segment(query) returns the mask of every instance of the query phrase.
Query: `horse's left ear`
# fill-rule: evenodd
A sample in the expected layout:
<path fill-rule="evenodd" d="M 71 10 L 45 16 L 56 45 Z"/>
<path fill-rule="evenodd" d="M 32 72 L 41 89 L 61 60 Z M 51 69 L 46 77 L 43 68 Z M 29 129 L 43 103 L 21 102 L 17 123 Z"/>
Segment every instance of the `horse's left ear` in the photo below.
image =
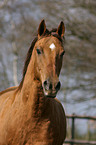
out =
<path fill-rule="evenodd" d="M 46 25 L 44 20 L 43 19 L 39 25 L 38 32 L 38 37 L 42 36 L 45 32 L 46 30 Z"/>
<path fill-rule="evenodd" d="M 61 21 L 60 25 L 58 27 L 57 32 L 60 37 L 63 37 L 65 32 L 65 27 L 63 21 Z"/>

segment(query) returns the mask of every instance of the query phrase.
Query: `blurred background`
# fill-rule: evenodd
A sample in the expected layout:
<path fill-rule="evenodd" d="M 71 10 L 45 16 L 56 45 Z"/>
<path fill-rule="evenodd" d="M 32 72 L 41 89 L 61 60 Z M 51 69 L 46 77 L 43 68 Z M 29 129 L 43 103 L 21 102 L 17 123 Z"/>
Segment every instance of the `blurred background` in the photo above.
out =
<path fill-rule="evenodd" d="M 36 34 L 39 24 L 42 19 L 45 19 L 46 23 L 48 29 L 57 28 L 62 19 L 65 24 L 66 29 L 65 36 L 66 41 L 65 42 L 65 50 L 66 52 L 64 57 L 62 70 L 61 73 L 60 78 L 62 85 L 61 91 L 59 92 L 57 97 L 62 103 L 65 109 L 66 114 L 72 114 L 74 113 L 78 115 L 85 115 L 96 116 L 96 0 L 52 0 L 0 0 L 0 91 L 14 85 L 18 85 L 22 77 L 22 71 L 26 54 L 34 37 Z M 96 140 L 96 122 L 94 121 L 79 120 L 75 122 L 75 126 L 76 124 L 75 130 L 77 138 L 81 138 L 91 140 Z M 68 119 L 68 126 L 67 137 L 71 138 L 70 137 L 70 122 Z"/>

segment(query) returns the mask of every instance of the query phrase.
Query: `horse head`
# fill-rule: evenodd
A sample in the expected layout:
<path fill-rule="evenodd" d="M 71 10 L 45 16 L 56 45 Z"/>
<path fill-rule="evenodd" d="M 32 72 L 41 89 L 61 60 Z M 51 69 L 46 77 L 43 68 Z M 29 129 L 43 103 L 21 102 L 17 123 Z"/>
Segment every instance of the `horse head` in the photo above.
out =
<path fill-rule="evenodd" d="M 38 40 L 35 45 L 34 47 L 35 55 L 36 73 L 39 80 L 41 81 L 43 89 L 44 95 L 50 97 L 54 98 L 59 90 L 61 85 L 59 80 L 59 76 L 62 65 L 63 56 L 65 52 L 64 50 L 63 41 L 65 29 L 64 24 L 65 23 L 61 22 L 57 29 L 54 31 L 49 31 L 46 27 L 44 19 L 40 24 L 38 30 Z"/>

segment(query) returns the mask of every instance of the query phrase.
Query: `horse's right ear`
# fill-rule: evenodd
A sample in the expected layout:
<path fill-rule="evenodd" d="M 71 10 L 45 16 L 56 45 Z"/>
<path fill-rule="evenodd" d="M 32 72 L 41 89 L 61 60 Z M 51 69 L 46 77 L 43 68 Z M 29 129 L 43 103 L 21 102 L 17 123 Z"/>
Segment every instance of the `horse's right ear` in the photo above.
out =
<path fill-rule="evenodd" d="M 46 30 L 46 25 L 44 20 L 43 19 L 39 25 L 38 32 L 38 37 L 42 36 L 45 32 Z"/>

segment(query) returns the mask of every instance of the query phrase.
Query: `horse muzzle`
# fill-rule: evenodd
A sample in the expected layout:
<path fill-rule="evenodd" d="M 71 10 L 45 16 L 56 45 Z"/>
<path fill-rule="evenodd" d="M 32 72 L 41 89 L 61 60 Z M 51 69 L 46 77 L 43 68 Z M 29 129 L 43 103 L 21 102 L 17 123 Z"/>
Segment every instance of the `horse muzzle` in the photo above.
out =
<path fill-rule="evenodd" d="M 44 81 L 42 86 L 43 86 L 44 95 L 47 97 L 54 98 L 55 98 L 57 93 L 60 89 L 61 85 L 60 81 L 56 81 L 55 83 L 52 82 L 48 79 Z"/>

